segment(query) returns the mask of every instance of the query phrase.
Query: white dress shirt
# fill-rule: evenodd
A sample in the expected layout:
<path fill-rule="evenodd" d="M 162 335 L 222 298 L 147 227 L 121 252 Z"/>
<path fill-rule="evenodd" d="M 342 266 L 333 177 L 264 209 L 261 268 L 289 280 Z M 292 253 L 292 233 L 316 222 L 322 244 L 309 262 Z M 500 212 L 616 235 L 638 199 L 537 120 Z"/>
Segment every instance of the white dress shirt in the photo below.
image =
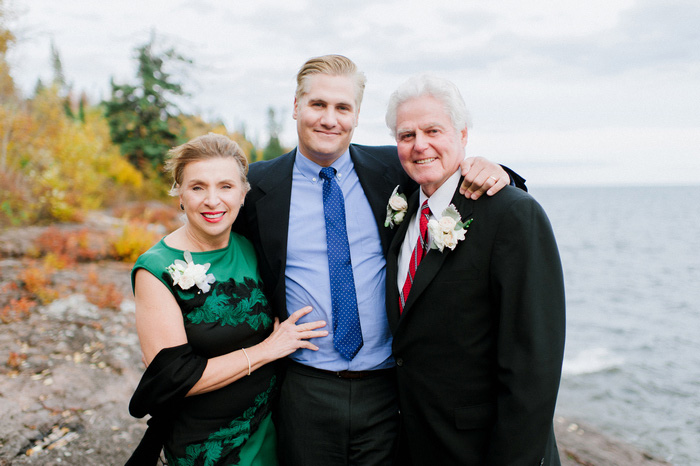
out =
<path fill-rule="evenodd" d="M 459 183 L 461 173 L 458 169 L 454 174 L 443 183 L 430 197 L 426 196 L 422 189 L 419 192 L 419 204 L 418 211 L 412 216 L 403 242 L 398 257 L 398 263 L 397 284 L 399 292 L 402 290 L 407 277 L 411 257 L 420 235 L 420 210 L 423 203 L 427 198 L 431 213 L 429 219 L 441 217 L 442 213 L 450 204 Z M 428 232 L 428 245 L 432 241 Z"/>

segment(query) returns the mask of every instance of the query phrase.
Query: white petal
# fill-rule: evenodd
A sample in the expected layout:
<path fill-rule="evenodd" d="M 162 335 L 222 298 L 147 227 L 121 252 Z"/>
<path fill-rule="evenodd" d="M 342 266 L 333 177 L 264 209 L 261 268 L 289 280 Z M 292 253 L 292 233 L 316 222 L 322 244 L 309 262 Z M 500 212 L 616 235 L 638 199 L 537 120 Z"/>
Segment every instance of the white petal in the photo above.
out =
<path fill-rule="evenodd" d="M 184 257 L 185 259 L 188 264 L 193 263 L 192 255 L 191 255 L 190 251 L 186 250 L 184 252 Z"/>

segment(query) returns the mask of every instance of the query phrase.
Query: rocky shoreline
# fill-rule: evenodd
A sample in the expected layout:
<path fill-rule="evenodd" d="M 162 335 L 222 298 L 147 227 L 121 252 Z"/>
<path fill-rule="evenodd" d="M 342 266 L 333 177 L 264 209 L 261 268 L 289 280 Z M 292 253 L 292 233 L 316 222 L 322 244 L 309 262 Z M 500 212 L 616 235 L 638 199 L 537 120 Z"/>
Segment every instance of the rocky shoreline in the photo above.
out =
<path fill-rule="evenodd" d="M 109 261 L 83 263 L 53 272 L 54 283 L 86 283 L 88 275 L 98 275 L 101 284 L 107 283 L 124 298 L 118 308 L 103 308 L 91 303 L 82 292 L 63 293 L 49 304 L 38 306 L 24 317 L 0 322 L 0 436 L 0 465 L 123 465 L 145 431 L 145 422 L 130 417 L 127 410 L 128 401 L 142 373 L 141 355 L 134 323 L 134 309 L 129 280 L 130 264 Z M 555 417 L 555 429 L 563 466 L 636 465 L 665 465 L 670 464 L 573 420 Z M 20 272 L 28 267 L 28 259 L 15 253 L 26 245 L 27 230 L 0 234 L 0 291 L 15 288 Z"/>

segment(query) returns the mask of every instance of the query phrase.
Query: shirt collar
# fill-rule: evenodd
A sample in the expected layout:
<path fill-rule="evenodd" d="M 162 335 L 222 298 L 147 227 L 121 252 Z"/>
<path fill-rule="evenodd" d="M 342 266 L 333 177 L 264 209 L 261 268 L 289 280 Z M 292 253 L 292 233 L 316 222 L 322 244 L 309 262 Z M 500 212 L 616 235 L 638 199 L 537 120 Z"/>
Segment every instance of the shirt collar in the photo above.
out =
<path fill-rule="evenodd" d="M 305 177 L 314 183 L 319 181 L 319 173 L 323 167 L 317 164 L 306 157 L 297 149 L 297 156 L 295 159 L 295 168 Z M 349 147 L 340 157 L 331 164 L 331 167 L 335 168 L 337 177 L 341 179 L 346 176 L 351 170 L 353 166 L 352 160 L 350 156 Z"/>
<path fill-rule="evenodd" d="M 419 194 L 420 206 L 427 199 L 431 212 L 433 216 L 440 216 L 445 209 L 449 206 L 459 183 L 461 172 L 459 169 L 451 176 L 429 197 L 425 195 L 422 189 L 420 189 L 420 196 Z"/>

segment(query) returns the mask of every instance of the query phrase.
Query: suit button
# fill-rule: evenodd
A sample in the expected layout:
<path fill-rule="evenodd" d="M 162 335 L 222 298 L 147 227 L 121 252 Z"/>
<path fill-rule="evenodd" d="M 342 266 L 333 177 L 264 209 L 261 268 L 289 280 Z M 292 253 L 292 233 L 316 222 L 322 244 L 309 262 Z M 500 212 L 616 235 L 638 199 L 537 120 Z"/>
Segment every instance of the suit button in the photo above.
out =
<path fill-rule="evenodd" d="M 397 358 L 396 361 L 396 365 L 400 367 L 402 367 L 404 362 L 402 358 Z"/>

